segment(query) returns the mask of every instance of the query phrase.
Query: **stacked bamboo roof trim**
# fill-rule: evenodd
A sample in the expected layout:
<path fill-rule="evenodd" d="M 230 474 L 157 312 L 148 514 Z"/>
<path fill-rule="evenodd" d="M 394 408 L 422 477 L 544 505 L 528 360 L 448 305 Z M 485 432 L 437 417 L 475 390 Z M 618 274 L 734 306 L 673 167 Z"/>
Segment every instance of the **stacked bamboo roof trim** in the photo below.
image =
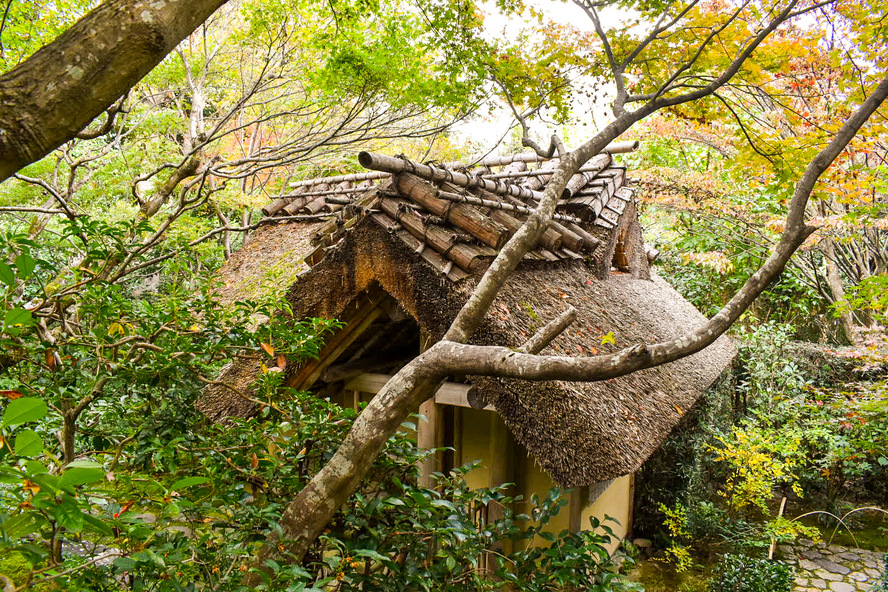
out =
<path fill-rule="evenodd" d="M 330 214 L 332 219 L 319 229 L 312 241 L 316 248 L 305 260 L 312 266 L 321 259 L 326 249 L 336 244 L 357 221 L 366 215 L 419 254 L 442 275 L 457 281 L 483 270 L 536 206 L 558 163 L 558 159 L 541 160 L 532 155 L 500 157 L 469 169 L 458 163 L 440 165 L 415 163 L 406 159 L 361 152 L 360 161 L 370 172 L 305 180 L 291 184 L 292 193 L 280 196 L 262 209 L 264 215 L 281 217 Z M 596 227 L 609 231 L 616 227 L 633 196 L 624 167 L 615 164 L 609 153 L 602 153 L 589 161 L 571 178 L 557 207 L 556 214 L 536 248 L 525 256 L 527 261 L 548 262 L 583 259 L 594 251 L 600 242 L 591 231 Z"/>

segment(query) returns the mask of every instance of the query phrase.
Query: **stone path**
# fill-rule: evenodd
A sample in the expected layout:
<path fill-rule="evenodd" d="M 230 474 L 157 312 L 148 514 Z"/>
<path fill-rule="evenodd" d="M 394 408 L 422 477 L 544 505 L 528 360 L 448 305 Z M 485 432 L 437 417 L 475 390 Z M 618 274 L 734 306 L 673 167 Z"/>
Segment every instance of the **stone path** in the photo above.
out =
<path fill-rule="evenodd" d="M 866 592 L 882 577 L 884 553 L 880 553 L 804 540 L 800 540 L 791 545 L 777 545 L 785 561 L 797 567 L 795 592 Z"/>

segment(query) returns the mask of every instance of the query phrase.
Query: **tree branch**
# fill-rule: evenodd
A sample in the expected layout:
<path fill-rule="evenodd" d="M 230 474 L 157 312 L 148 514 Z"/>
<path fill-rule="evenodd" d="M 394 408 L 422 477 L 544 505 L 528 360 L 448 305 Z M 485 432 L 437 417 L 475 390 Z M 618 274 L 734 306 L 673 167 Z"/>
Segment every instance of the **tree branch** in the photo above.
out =
<path fill-rule="evenodd" d="M 576 309 L 571 305 L 567 310 L 563 312 L 557 317 L 548 323 L 532 336 L 518 351 L 530 354 L 537 354 L 566 329 L 569 325 L 575 321 L 577 314 Z"/>
<path fill-rule="evenodd" d="M 0 182 L 24 166 L 41 158 L 76 135 L 134 85 L 217 9 L 226 0 L 200 0 L 156 2 L 145 0 L 109 0 L 102 3 L 52 42 L 35 53 L 23 63 L 0 77 L 0 103 L 4 106 L 0 116 Z"/>

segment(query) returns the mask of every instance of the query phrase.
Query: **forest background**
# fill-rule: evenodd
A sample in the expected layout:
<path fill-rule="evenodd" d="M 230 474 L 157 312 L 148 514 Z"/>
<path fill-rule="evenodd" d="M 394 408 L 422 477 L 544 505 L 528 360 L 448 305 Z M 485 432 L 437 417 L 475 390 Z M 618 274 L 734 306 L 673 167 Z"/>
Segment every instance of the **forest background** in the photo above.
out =
<path fill-rule="evenodd" d="M 531 539 L 564 502 L 558 491 L 539 503 L 533 522 L 512 516 L 486 528 L 472 520 L 471 506 L 507 497 L 508 490 L 468 491 L 458 471 L 428 490 L 416 485 L 416 463 L 424 455 L 400 432 L 303 562 L 270 561 L 254 572 L 253 556 L 277 525 L 286 504 L 330 458 L 355 414 L 281 387 L 277 371 L 262 377 L 260 417 L 223 427 L 207 425 L 192 403 L 231 355 L 259 356 L 280 369 L 316 352 L 336 321 L 279 322 L 280 291 L 224 308 L 213 299 L 213 274 L 263 221 L 257 208 L 300 178 L 357 170 L 358 149 L 404 153 L 416 160 L 469 160 L 480 148 L 455 139 L 454 125 L 485 113 L 509 111 L 516 122 L 496 149 L 504 153 L 547 144 L 551 131 L 569 146 L 585 138 L 574 122 L 626 90 L 612 84 L 614 59 L 658 26 L 680 23 L 625 73 L 631 94 L 670 80 L 672 64 L 689 63 L 682 86 L 707 85 L 779 6 L 753 3 L 613 4 L 625 19 L 602 23 L 598 5 L 583 5 L 595 33 L 551 22 L 540 8 L 517 2 L 481 7 L 465 2 L 301 2 L 245 1 L 226 4 L 92 125 L 0 185 L 1 392 L 5 409 L 0 425 L 0 543 L 8 553 L 0 566 L 7 587 L 59 586 L 74 589 L 237 589 L 247 573 L 267 573 L 279 589 L 483 589 L 507 583 L 533 590 L 586 583 L 604 590 L 625 587 L 592 533 L 551 535 L 553 553 L 536 547 L 496 561 L 491 571 L 480 570 L 476 559 L 498 539 Z M 820 227 L 733 328 L 742 350 L 736 384 L 712 397 L 696 440 L 683 443 L 682 479 L 651 494 L 648 528 L 676 569 L 718 560 L 700 551 L 754 555 L 774 541 L 814 535 L 814 527 L 779 516 L 774 500 L 789 496 L 799 510 L 822 509 L 835 515 L 885 499 L 888 480 L 884 326 L 888 295 L 884 169 L 884 117 L 878 110 L 820 180 L 805 216 Z M 797 6 L 801 17 L 767 36 L 730 82 L 698 102 L 670 105 L 630 129 L 644 148 L 626 159 L 641 186 L 648 240 L 661 250 L 660 273 L 709 316 L 715 314 L 762 264 L 779 238 L 797 178 L 881 79 L 885 37 L 879 7 L 826 1 Z M 0 72 L 8 73 L 93 7 L 91 1 L 9 2 L 4 7 Z M 484 9 L 521 17 L 527 27 L 501 36 L 484 29 Z M 800 354 L 791 339 L 852 346 L 827 360 Z M 884 526 L 867 521 L 872 546 L 886 545 Z M 609 28 L 614 47 L 605 47 L 596 30 Z"/>

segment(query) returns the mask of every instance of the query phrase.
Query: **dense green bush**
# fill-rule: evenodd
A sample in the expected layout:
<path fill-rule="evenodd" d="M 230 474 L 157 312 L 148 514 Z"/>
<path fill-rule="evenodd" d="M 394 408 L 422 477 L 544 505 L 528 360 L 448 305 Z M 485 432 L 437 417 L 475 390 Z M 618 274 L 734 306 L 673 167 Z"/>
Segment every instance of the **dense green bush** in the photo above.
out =
<path fill-rule="evenodd" d="M 709 585 L 709 592 L 793 592 L 794 569 L 789 565 L 780 561 L 750 558 L 734 555 L 726 555 L 718 566 L 715 574 Z"/>

